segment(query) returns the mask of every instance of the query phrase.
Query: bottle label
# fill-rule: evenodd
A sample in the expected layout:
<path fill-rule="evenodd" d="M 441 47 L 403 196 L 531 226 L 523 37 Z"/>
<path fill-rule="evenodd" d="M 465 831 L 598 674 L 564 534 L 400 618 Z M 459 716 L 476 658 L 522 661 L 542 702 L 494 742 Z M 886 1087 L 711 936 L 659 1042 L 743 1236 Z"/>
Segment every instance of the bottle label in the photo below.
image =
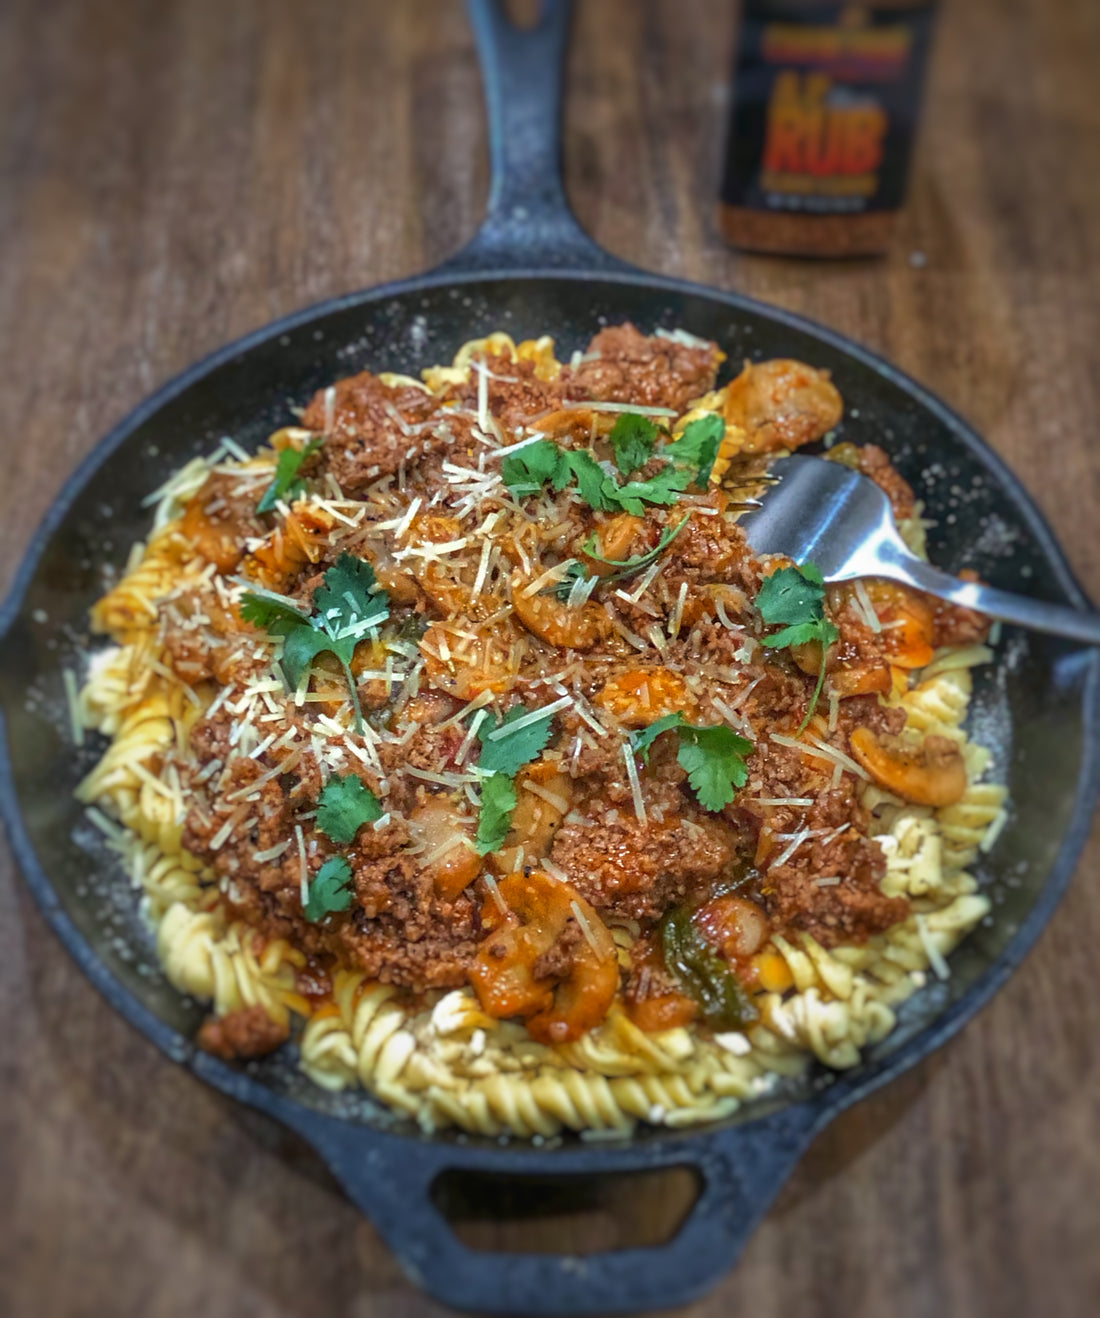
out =
<path fill-rule="evenodd" d="M 932 11 L 929 7 L 876 9 L 873 5 L 841 3 L 813 7 L 765 0 L 747 0 L 735 73 L 733 113 L 723 197 L 730 205 L 782 212 L 839 216 L 899 208 L 903 200 L 931 29 Z"/>

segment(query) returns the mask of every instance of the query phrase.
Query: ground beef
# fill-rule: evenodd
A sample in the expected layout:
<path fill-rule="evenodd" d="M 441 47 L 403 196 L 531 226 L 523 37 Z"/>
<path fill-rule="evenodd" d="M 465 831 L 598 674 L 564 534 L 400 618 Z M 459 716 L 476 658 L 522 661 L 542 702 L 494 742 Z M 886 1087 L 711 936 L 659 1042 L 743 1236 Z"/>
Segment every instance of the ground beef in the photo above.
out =
<path fill-rule="evenodd" d="M 868 444 L 858 448 L 858 466 L 860 471 L 874 481 L 888 496 L 896 519 L 902 520 L 912 518 L 915 514 L 915 497 L 913 489 L 892 464 L 886 452 L 878 445 Z"/>
<path fill-rule="evenodd" d="M 291 834 L 303 808 L 317 798 L 321 783 L 308 754 L 293 774 L 259 787 L 260 799 L 249 807 L 256 821 L 251 828 L 237 830 L 216 849 L 211 845 L 234 803 L 225 799 L 259 776 L 264 764 L 250 759 L 234 759 L 219 792 L 222 808 L 200 799 L 189 811 L 184 830 L 184 845 L 211 865 L 222 881 L 229 909 L 270 938 L 286 938 L 311 956 L 335 955 L 339 962 L 360 969 L 370 977 L 419 990 L 461 985 L 476 948 L 478 922 L 474 902 L 464 894 L 450 903 L 436 898 L 430 877 L 420 871 L 418 859 L 408 853 L 409 831 L 403 821 L 394 821 L 381 830 L 363 828 L 354 843 L 337 849 L 351 864 L 356 903 L 349 911 L 332 913 L 316 923 L 304 919 L 300 897 L 301 864 L 296 847 L 269 861 L 255 859 Z M 314 877 L 333 852 L 330 842 L 307 825 L 304 832 L 310 876 Z"/>
<path fill-rule="evenodd" d="M 887 898 L 878 887 L 885 867 L 880 848 L 873 842 L 859 837 L 853 846 L 848 871 L 839 884 L 820 888 L 814 873 L 793 865 L 777 867 L 768 875 L 771 888 L 765 895 L 765 909 L 774 927 L 806 931 L 827 949 L 846 943 L 862 944 L 872 934 L 882 932 L 908 916 L 909 906 L 905 898 Z"/>
<path fill-rule="evenodd" d="M 721 515 L 713 516 L 694 514 L 672 542 L 666 554 L 664 572 L 672 578 L 678 573 L 695 569 L 700 580 L 722 581 L 755 598 L 763 575 L 759 563 L 752 558 L 743 530 L 731 519 Z"/>
<path fill-rule="evenodd" d="M 183 681 L 192 686 L 214 676 L 213 667 L 215 652 L 204 638 L 192 627 L 182 623 L 169 623 L 163 630 L 163 644 L 170 657 L 170 665 Z"/>
<path fill-rule="evenodd" d="M 800 671 L 788 657 L 785 651 L 768 653 L 752 676 L 761 678 L 747 698 L 739 706 L 740 711 L 755 725 L 765 725 L 768 729 L 790 733 L 800 725 L 805 715 L 816 680 Z M 757 738 L 758 748 L 765 745 L 772 747 L 772 743 Z M 764 795 L 782 795 L 768 790 Z"/>
<path fill-rule="evenodd" d="M 220 572 L 230 572 L 237 566 L 245 552 L 245 539 L 263 535 L 266 530 L 256 514 L 257 494 L 256 487 L 228 473 L 213 472 L 186 505 L 181 524 L 182 531 L 191 541 L 200 555 L 216 565 Z"/>
<path fill-rule="evenodd" d="M 233 699 L 237 692 L 233 692 L 230 696 L 213 715 L 205 715 L 196 722 L 190 732 L 190 743 L 201 766 L 207 766 L 211 760 L 225 761 L 230 751 L 229 739 L 232 731 L 232 717 L 225 708 L 225 704 Z"/>
<path fill-rule="evenodd" d="M 531 361 L 512 360 L 507 354 L 488 353 L 484 355 L 488 408 L 507 430 L 513 431 L 540 416 L 559 408 L 564 398 L 560 379 L 542 379 L 536 374 L 537 364 Z M 471 369 L 466 380 L 449 388 L 444 397 L 457 402 L 472 411 L 477 411 L 479 404 L 480 370 Z"/>
<path fill-rule="evenodd" d="M 712 880 L 732 869 L 736 860 L 736 834 L 716 820 L 692 818 L 691 807 L 684 801 L 683 814 L 640 825 L 633 817 L 625 821 L 564 824 L 555 839 L 550 859 L 566 873 L 571 883 L 596 908 L 632 918 L 659 918 L 669 907 L 683 902 L 689 894 L 704 893 Z"/>
<path fill-rule="evenodd" d="M 470 419 L 445 413 L 436 397 L 413 385 L 388 385 L 368 372 L 339 381 L 329 390 L 318 390 L 301 419 L 304 427 L 330 435 L 321 453 L 322 463 L 346 493 L 358 495 L 380 478 L 397 472 L 404 463 L 412 464 L 427 456 L 467 445 Z M 416 429 L 430 421 L 438 422 L 430 427 Z"/>
<path fill-rule="evenodd" d="M 600 331 L 588 345 L 586 356 L 598 354 L 574 368 L 563 369 L 562 376 L 568 396 L 575 400 L 590 399 L 672 408 L 681 412 L 693 401 L 714 388 L 717 370 L 723 356 L 715 344 L 696 345 L 665 337 L 642 335 L 630 322 Z"/>
<path fill-rule="evenodd" d="M 379 758 L 390 784 L 389 804 L 391 808 L 408 814 L 431 788 L 424 782 L 406 774 L 408 767 L 434 773 L 453 771 L 455 758 L 467 734 L 467 726 L 456 724 L 443 729 L 428 725 L 419 727 L 406 742 L 398 743 L 385 743 L 378 747 Z"/>
<path fill-rule="evenodd" d="M 587 732 L 587 725 L 572 709 L 566 709 L 559 716 L 563 730 L 561 745 L 569 751 L 564 765 L 573 779 L 591 779 L 595 781 L 606 777 L 622 779 L 624 775 L 622 756 L 617 746 L 608 745 L 610 738 L 593 739 Z M 582 732 L 589 737 L 587 741 L 581 737 Z"/>
<path fill-rule="evenodd" d="M 470 931 L 462 936 L 455 930 L 444 925 L 414 939 L 407 925 L 384 916 L 370 921 L 357 911 L 350 921 L 343 923 L 331 941 L 341 961 L 365 973 L 368 978 L 418 991 L 461 987 L 467 982 L 468 972 L 477 951 L 478 939 L 471 916 L 465 923 Z"/>
<path fill-rule="evenodd" d="M 534 962 L 531 972 L 533 979 L 538 980 L 553 978 L 559 980 L 566 978 L 572 971 L 575 960 L 576 950 L 584 940 L 584 935 L 576 920 L 570 917 L 553 945 Z"/>
<path fill-rule="evenodd" d="M 480 927 L 477 904 L 465 892 L 452 902 L 440 902 L 435 896 L 429 876 L 418 870 L 418 860 L 401 850 L 378 859 L 354 864 L 356 903 L 347 917 L 342 917 L 332 933 L 332 943 L 341 960 L 362 970 L 370 978 L 415 989 L 459 987 L 466 982 L 466 973 L 475 955 Z"/>
<path fill-rule="evenodd" d="M 877 735 L 895 735 L 901 732 L 907 720 L 906 710 L 901 706 L 886 706 L 874 694 L 849 697 L 841 700 L 838 705 L 837 729 L 841 736 L 829 739 L 846 751 L 845 739 L 858 726 L 870 727 Z"/>
<path fill-rule="evenodd" d="M 988 636 L 992 621 L 988 616 L 971 609 L 941 600 L 934 599 L 933 643 L 936 647 L 947 646 L 960 646 L 984 643 Z M 969 569 L 964 569 L 957 574 L 962 580 L 979 581 L 977 574 Z"/>
<path fill-rule="evenodd" d="M 224 685 L 238 679 L 262 665 L 248 654 L 246 638 L 242 637 L 239 622 L 223 605 L 215 590 L 198 586 L 189 590 L 173 593 L 169 599 L 160 601 L 157 606 L 163 643 L 171 658 L 171 667 L 186 682 L 192 686 L 211 678 Z"/>
<path fill-rule="evenodd" d="M 743 371 L 728 385 L 726 418 L 746 432 L 748 451 L 760 452 L 797 448 L 822 437 L 839 423 L 843 414 L 843 402 L 827 371 L 818 370 L 795 360 L 776 359 L 753 364 L 746 362 Z"/>
<path fill-rule="evenodd" d="M 262 1005 L 256 1004 L 228 1012 L 223 1016 L 209 1016 L 200 1028 L 196 1041 L 201 1049 L 227 1061 L 252 1059 L 266 1055 L 281 1046 L 289 1038 L 289 1025 L 272 1019 Z"/>
<path fill-rule="evenodd" d="M 466 736 L 467 728 L 461 724 L 454 724 L 444 729 L 427 726 L 419 728 L 403 749 L 401 761 L 404 766 L 431 772 L 445 772 L 453 770 L 455 758 Z"/>
<path fill-rule="evenodd" d="M 773 741 L 769 736 L 758 737 L 749 761 L 749 774 L 748 789 L 752 795 L 769 799 L 812 796 L 823 790 L 831 776 L 830 766 L 820 760 L 804 756 L 798 749 Z"/>
<path fill-rule="evenodd" d="M 833 774 L 827 762 L 802 756 L 798 750 L 760 737 L 749 762 L 751 795 L 768 799 L 813 798 L 813 807 L 755 807 L 749 800 L 724 812 L 735 825 L 757 829 L 760 876 L 754 885 L 774 929 L 807 931 L 828 947 L 845 941 L 858 942 L 906 917 L 909 907 L 904 899 L 885 898 L 878 887 L 886 867 L 881 847 L 866 836 L 870 816 L 859 800 L 859 784 L 846 774 L 835 789 L 829 785 Z M 769 864 L 769 857 L 778 857 L 789 844 L 775 835 L 789 836 L 806 827 L 812 834 L 781 865 Z M 874 697 L 857 697 L 840 706 L 860 704 L 854 713 L 869 714 Z M 846 733 L 839 727 L 832 740 L 846 749 Z M 819 886 L 817 880 L 840 877 L 841 883 Z M 898 720 L 887 716 L 885 724 L 892 727 Z M 759 837 L 765 825 L 769 833 Z"/>
<path fill-rule="evenodd" d="M 302 932 L 309 950 L 315 950 L 316 940 L 309 937 L 311 926 L 302 924 L 300 897 L 300 863 L 296 849 L 291 848 L 272 860 L 258 861 L 255 856 L 274 847 L 292 835 L 296 812 L 314 799 L 321 779 L 311 752 L 281 781 L 271 780 L 258 788 L 259 800 L 248 805 L 247 819 L 215 848 L 227 819 L 239 808 L 240 799 L 228 799 L 262 774 L 267 766 L 260 761 L 242 757 L 231 761 L 221 783 L 221 775 L 193 789 L 196 797 L 186 817 L 182 836 L 183 846 L 209 864 L 225 885 L 227 901 L 233 911 L 271 938 L 296 937 Z M 324 856 L 318 856 L 315 868 L 319 868 Z"/>
<path fill-rule="evenodd" d="M 858 799 L 858 789 L 848 777 L 836 788 L 820 792 L 805 818 L 805 826 L 820 835 L 805 841 L 784 864 L 768 868 L 760 891 L 769 920 L 774 927 L 807 931 L 827 948 L 842 943 L 862 943 L 870 936 L 906 918 L 909 908 L 906 899 L 884 897 L 879 887 L 885 871 L 885 858 L 880 845 L 866 836 L 869 815 Z M 821 886 L 818 880 L 838 878 L 842 881 Z"/>

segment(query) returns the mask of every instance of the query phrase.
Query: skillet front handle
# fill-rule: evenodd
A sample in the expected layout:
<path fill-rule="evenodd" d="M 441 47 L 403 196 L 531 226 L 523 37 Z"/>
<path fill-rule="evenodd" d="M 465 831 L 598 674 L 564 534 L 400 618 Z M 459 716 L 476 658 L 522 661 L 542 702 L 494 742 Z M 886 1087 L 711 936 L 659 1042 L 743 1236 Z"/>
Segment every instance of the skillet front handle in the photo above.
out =
<path fill-rule="evenodd" d="M 571 0 L 542 0 L 538 23 L 527 29 L 512 24 L 501 0 L 465 0 L 477 43 L 487 112 L 491 177 L 487 216 L 469 244 L 439 269 L 446 274 L 482 273 L 490 270 L 551 269 L 603 272 L 632 269 L 600 248 L 579 226 L 566 199 L 562 173 L 562 121 L 563 73 L 572 7 Z"/>
<path fill-rule="evenodd" d="M 733 1266 L 753 1231 L 826 1116 L 819 1109 L 799 1105 L 737 1127 L 665 1141 L 658 1138 L 621 1147 L 568 1144 L 558 1149 L 540 1151 L 518 1146 L 499 1148 L 393 1136 L 313 1115 L 303 1132 L 396 1256 L 409 1279 L 443 1303 L 458 1310 L 507 1315 L 605 1314 L 677 1307 L 701 1297 Z M 542 1178 L 622 1174 L 675 1167 L 695 1168 L 703 1187 L 681 1229 L 665 1244 L 576 1256 L 482 1251 L 469 1248 L 454 1233 L 432 1198 L 432 1185 L 443 1172 L 463 1171 Z"/>

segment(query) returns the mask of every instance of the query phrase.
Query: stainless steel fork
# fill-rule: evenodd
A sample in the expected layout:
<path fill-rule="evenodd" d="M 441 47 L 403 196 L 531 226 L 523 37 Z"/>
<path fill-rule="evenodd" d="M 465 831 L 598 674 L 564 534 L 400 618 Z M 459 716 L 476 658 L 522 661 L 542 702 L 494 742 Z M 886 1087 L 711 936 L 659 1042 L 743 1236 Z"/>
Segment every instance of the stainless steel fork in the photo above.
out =
<path fill-rule="evenodd" d="M 1028 598 L 982 584 L 960 580 L 916 557 L 898 534 L 887 495 L 872 480 L 838 463 L 801 454 L 775 460 L 768 470 L 774 481 L 761 497 L 761 506 L 745 514 L 740 521 L 756 554 L 782 554 L 800 563 L 811 560 L 830 583 L 874 575 L 902 582 L 949 601 L 1020 626 L 1093 644 L 1100 644 L 1100 615 Z"/>

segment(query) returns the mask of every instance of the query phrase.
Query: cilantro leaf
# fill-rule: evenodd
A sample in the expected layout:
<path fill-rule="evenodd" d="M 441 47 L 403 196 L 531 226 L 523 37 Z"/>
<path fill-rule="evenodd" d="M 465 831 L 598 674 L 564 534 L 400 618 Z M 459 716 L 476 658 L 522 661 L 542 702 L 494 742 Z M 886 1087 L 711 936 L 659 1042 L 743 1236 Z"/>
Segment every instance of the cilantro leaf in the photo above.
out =
<path fill-rule="evenodd" d="M 673 541 L 690 519 L 690 512 L 674 527 L 667 527 L 663 532 L 656 546 L 643 554 L 634 556 L 624 560 L 616 560 L 603 557 L 598 551 L 598 542 L 597 536 L 594 532 L 583 545 L 583 551 L 588 557 L 617 570 L 601 578 L 605 581 L 618 580 L 635 573 L 655 561 Z"/>
<path fill-rule="evenodd" d="M 604 511 L 622 509 L 637 516 L 644 515 L 646 504 L 670 505 L 694 483 L 705 489 L 726 429 L 722 416 L 711 412 L 689 423 L 680 437 L 660 453 L 670 461 L 649 480 L 620 483 L 616 477 L 608 474 L 590 451 L 585 449 L 565 450 L 551 440 L 542 440 L 523 446 L 520 452 L 502 459 L 502 480 L 517 498 L 537 494 L 547 482 L 559 493 L 575 478 L 580 495 L 594 509 Z M 657 426 L 640 414 L 624 413 L 617 419 L 608 437 L 619 472 L 627 477 L 641 468 L 653 454 L 659 432 Z"/>
<path fill-rule="evenodd" d="M 543 593 L 553 594 L 557 598 L 563 601 L 567 601 L 571 595 L 574 584 L 579 580 L 588 580 L 591 576 L 583 564 L 573 561 L 567 565 L 564 576 L 553 586 Z"/>
<path fill-rule="evenodd" d="M 644 465 L 653 452 L 658 434 L 658 428 L 641 414 L 624 413 L 616 420 L 609 437 L 617 468 L 627 477 Z"/>
<path fill-rule="evenodd" d="M 690 422 L 680 437 L 663 450 L 663 454 L 679 465 L 693 466 L 696 470 L 695 483 L 702 488 L 706 487 L 722 441 L 725 437 L 726 427 L 724 418 L 716 413 L 709 413 Z"/>
<path fill-rule="evenodd" d="M 694 482 L 694 474 L 689 468 L 679 468 L 670 464 L 645 482 L 633 481 L 615 489 L 614 499 L 624 510 L 637 516 L 644 516 L 645 503 L 667 505 L 676 503 L 679 495 L 689 488 Z"/>
<path fill-rule="evenodd" d="M 746 757 L 753 749 L 753 743 L 724 725 L 700 726 L 689 724 L 678 711 L 663 717 L 631 737 L 632 748 L 646 761 L 653 742 L 664 732 L 676 730 L 679 738 L 677 760 L 688 775 L 689 782 L 702 806 L 709 811 L 719 811 L 733 800 L 737 789 L 744 785 L 748 776 Z"/>
<path fill-rule="evenodd" d="M 292 627 L 308 621 L 308 616 L 285 597 L 265 590 L 260 589 L 246 594 L 242 597 L 240 613 L 243 620 L 266 630 L 279 634 L 276 629 L 280 627 Z"/>
<path fill-rule="evenodd" d="M 483 782 L 481 788 L 481 807 L 475 843 L 478 854 L 484 855 L 497 850 L 502 846 L 510 830 L 512 814 L 517 804 L 517 795 L 513 779 L 504 772 L 492 772 Z"/>
<path fill-rule="evenodd" d="M 549 714 L 516 728 L 516 723 L 533 713 L 521 705 L 516 705 L 498 724 L 485 710 L 475 714 L 477 735 L 481 745 L 478 767 L 484 776 L 481 786 L 481 803 L 476 842 L 477 853 L 484 855 L 500 848 L 508 833 L 517 799 L 514 777 L 521 769 L 539 756 L 549 740 L 553 716 Z"/>
<path fill-rule="evenodd" d="M 351 642 L 350 649 L 370 631 L 375 630 L 388 616 L 388 596 L 382 591 L 375 592 L 376 580 L 371 563 L 344 552 L 324 576 L 324 583 L 314 594 L 314 610 L 319 615 L 318 624 L 336 643 Z M 351 653 L 345 656 L 350 661 Z"/>
<path fill-rule="evenodd" d="M 824 616 L 825 590 L 823 576 L 819 568 L 810 561 L 798 567 L 781 568 L 765 579 L 757 596 L 756 605 L 765 623 L 770 625 L 785 624 L 779 631 L 763 639 L 763 645 L 775 649 L 817 642 L 821 649 L 821 661 L 817 682 L 799 732 L 807 726 L 815 711 L 824 685 L 828 647 L 839 637 L 839 630 Z"/>
<path fill-rule="evenodd" d="M 547 715 L 527 724 L 517 730 L 513 730 L 517 721 L 533 712 L 518 704 L 505 715 L 502 721 L 494 726 L 492 719 L 486 716 L 478 725 L 477 734 L 481 744 L 479 768 L 484 772 L 514 775 L 518 770 L 538 757 L 549 740 L 553 715 Z"/>
<path fill-rule="evenodd" d="M 382 806 L 375 794 L 366 787 L 358 776 L 352 773 L 330 777 L 319 796 L 316 824 L 334 843 L 353 843 L 361 826 L 382 818 Z"/>
<path fill-rule="evenodd" d="M 588 450 L 570 450 L 563 455 L 570 473 L 576 478 L 579 492 L 593 509 L 605 511 L 615 508 L 616 499 L 616 485 Z M 564 483 L 555 488 L 564 488 Z"/>
<path fill-rule="evenodd" d="M 824 604 L 825 592 L 819 572 L 813 564 L 805 564 L 810 572 L 795 566 L 778 569 L 765 579 L 757 596 L 756 605 L 764 621 L 770 625 L 781 624 L 793 625 L 820 622 L 824 617 Z"/>
<path fill-rule="evenodd" d="M 719 811 L 733 800 L 737 789 L 744 785 L 749 775 L 745 757 L 753 750 L 753 743 L 724 725 L 705 727 L 685 725 L 680 730 L 680 746 L 677 757 L 681 766 L 688 774 L 689 782 L 702 806 L 709 811 Z"/>
<path fill-rule="evenodd" d="M 819 639 L 822 628 L 822 622 L 805 622 L 788 626 L 765 638 L 764 644 L 770 648 L 776 649 L 797 646 Z M 825 628 L 831 625 L 825 622 Z"/>
<path fill-rule="evenodd" d="M 324 632 L 317 630 L 308 620 L 303 624 L 284 631 L 268 628 L 285 637 L 280 663 L 288 684 L 292 689 L 297 689 L 304 674 L 308 672 L 314 661 L 320 654 L 331 651 L 332 641 Z"/>
<path fill-rule="evenodd" d="M 268 487 L 255 510 L 261 514 L 273 511 L 281 498 L 290 501 L 305 490 L 305 481 L 299 477 L 299 472 L 304 463 L 321 447 L 324 436 L 317 436 L 301 449 L 289 446 L 279 453 L 274 480 Z"/>
<path fill-rule="evenodd" d="M 685 720 L 681 712 L 674 712 L 664 716 L 640 731 L 631 734 L 631 743 L 634 751 L 642 756 L 644 762 L 648 763 L 649 751 L 656 738 L 665 732 L 685 725 Z"/>
<path fill-rule="evenodd" d="M 526 444 L 519 453 L 504 457 L 502 461 L 502 480 L 517 497 L 523 497 L 537 493 L 547 481 L 556 481 L 562 469 L 564 452 L 558 445 L 549 440 L 542 439 L 532 444 Z M 567 481 L 567 477 L 557 488 L 562 488 Z"/>
<path fill-rule="evenodd" d="M 537 494 L 548 481 L 555 491 L 561 491 L 575 478 L 581 497 L 594 509 L 605 512 L 623 509 L 636 515 L 644 515 L 646 504 L 670 504 L 676 502 L 676 496 L 693 483 L 694 475 L 690 470 L 669 465 L 649 481 L 631 482 L 624 486 L 607 473 L 588 449 L 564 450 L 550 440 L 540 440 L 502 461 L 502 478 L 513 494 L 519 497 Z"/>
<path fill-rule="evenodd" d="M 266 591 L 247 592 L 242 598 L 241 615 L 245 620 L 265 628 L 269 633 L 283 637 L 282 667 L 290 685 L 297 687 L 317 656 L 326 652 L 333 654 L 343 667 L 354 711 L 356 729 L 362 732 L 362 715 L 355 678 L 350 667 L 356 644 L 388 618 L 388 595 L 376 588 L 375 576 L 370 564 L 344 551 L 324 575 L 323 584 L 314 594 L 314 614 L 306 615 L 285 598 Z"/>
<path fill-rule="evenodd" d="M 322 866 L 310 883 L 308 897 L 304 907 L 304 913 L 307 919 L 317 924 L 328 913 L 347 910 L 351 904 L 354 896 L 352 888 L 352 872 L 350 864 L 344 857 L 331 857 Z"/>

